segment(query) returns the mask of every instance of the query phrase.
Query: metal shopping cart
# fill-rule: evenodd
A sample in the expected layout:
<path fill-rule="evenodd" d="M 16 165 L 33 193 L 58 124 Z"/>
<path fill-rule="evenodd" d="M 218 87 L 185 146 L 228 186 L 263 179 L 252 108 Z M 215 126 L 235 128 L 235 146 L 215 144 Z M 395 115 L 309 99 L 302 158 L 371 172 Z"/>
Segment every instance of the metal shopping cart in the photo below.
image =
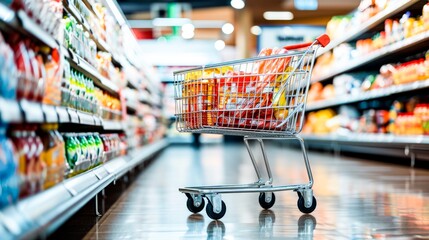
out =
<path fill-rule="evenodd" d="M 258 179 L 255 183 L 231 185 L 189 187 L 178 189 L 187 196 L 187 207 L 192 213 L 197 213 L 203 210 L 205 204 L 204 197 L 208 200 L 206 211 L 208 216 L 213 219 L 221 219 L 226 212 L 226 206 L 221 198 L 221 194 L 228 193 L 258 192 L 260 206 L 265 209 L 271 208 L 275 202 L 275 196 L 273 192 L 279 191 L 292 190 L 298 193 L 298 209 L 304 213 L 311 213 L 316 207 L 316 200 L 312 192 L 313 178 L 303 139 L 298 136 L 302 128 L 308 89 L 316 52 L 319 46 L 326 46 L 330 40 L 327 35 L 322 35 L 313 42 L 300 44 L 280 48 L 262 50 L 258 57 L 203 66 L 174 73 L 176 125 L 179 132 L 205 133 L 243 136 L 249 154 Z M 272 174 L 263 143 L 263 139 L 297 139 L 300 143 L 309 180 L 309 183 L 281 186 L 273 186 L 273 179 Z M 249 144 L 249 140 L 253 140 L 259 143 L 263 158 L 264 167 L 259 167 Z M 265 169 L 267 177 L 261 177 Z"/>

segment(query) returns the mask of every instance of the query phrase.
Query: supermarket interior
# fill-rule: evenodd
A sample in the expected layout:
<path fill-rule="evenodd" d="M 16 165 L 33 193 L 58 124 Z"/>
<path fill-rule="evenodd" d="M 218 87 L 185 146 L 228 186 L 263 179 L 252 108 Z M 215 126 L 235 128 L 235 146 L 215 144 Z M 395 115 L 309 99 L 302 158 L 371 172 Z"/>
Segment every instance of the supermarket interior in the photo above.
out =
<path fill-rule="evenodd" d="M 0 0 L 0 239 L 369 239 L 429 239 L 429 0 L 213 0 L 209 1 L 131 0 Z"/>

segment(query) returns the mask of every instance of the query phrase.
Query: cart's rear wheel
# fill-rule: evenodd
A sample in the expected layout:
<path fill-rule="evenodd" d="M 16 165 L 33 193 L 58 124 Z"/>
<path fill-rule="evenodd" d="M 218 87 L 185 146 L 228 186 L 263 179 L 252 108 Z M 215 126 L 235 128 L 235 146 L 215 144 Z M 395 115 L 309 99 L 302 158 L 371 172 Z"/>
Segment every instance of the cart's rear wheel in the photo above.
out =
<path fill-rule="evenodd" d="M 305 205 L 304 197 L 300 194 L 299 193 L 299 197 L 297 203 L 298 209 L 303 213 L 308 214 L 314 211 L 317 205 L 317 202 L 315 197 L 313 196 L 312 204 L 308 209 Z"/>
<path fill-rule="evenodd" d="M 261 194 L 260 192 L 259 199 L 259 203 L 261 207 L 267 210 L 271 208 L 274 204 L 276 199 L 274 193 L 271 193 L 271 197 L 272 196 L 270 201 L 268 202 L 267 203 L 265 197 L 266 195 L 263 191 Z"/>
<path fill-rule="evenodd" d="M 194 202 L 192 197 L 188 197 L 187 202 L 187 207 L 189 211 L 193 213 L 197 213 L 203 210 L 205 206 L 205 202 L 204 198 L 201 199 L 202 201 L 200 205 L 198 207 L 194 205 Z"/>
<path fill-rule="evenodd" d="M 209 200 L 206 207 L 206 212 L 208 216 L 212 219 L 217 220 L 221 218 L 225 215 L 226 211 L 226 205 L 223 200 L 222 202 L 221 200 L 222 207 L 220 212 L 219 213 L 215 213 L 213 207 L 212 203 Z"/>

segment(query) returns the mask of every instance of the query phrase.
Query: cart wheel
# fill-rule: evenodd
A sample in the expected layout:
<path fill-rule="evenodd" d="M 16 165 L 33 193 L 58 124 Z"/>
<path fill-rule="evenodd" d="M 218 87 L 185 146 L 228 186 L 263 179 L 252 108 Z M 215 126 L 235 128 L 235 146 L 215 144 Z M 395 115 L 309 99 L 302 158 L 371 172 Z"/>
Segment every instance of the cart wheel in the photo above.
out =
<path fill-rule="evenodd" d="M 209 201 L 206 208 L 206 212 L 208 216 L 212 219 L 217 220 L 221 218 L 225 215 L 226 211 L 226 206 L 223 200 L 222 203 L 222 208 L 220 212 L 219 213 L 215 213 L 213 210 L 213 206 L 211 202 Z"/>
<path fill-rule="evenodd" d="M 265 194 L 263 191 L 261 194 L 260 192 L 259 199 L 259 203 L 261 207 L 267 210 L 273 206 L 275 202 L 276 198 L 275 199 L 275 195 L 276 194 L 272 193 L 272 197 L 270 202 L 266 202 L 265 199 Z"/>
<path fill-rule="evenodd" d="M 299 197 L 297 203 L 298 209 L 303 213 L 309 214 L 310 213 L 314 211 L 317 205 L 317 202 L 315 197 L 313 195 L 313 199 L 312 204 L 309 208 L 305 207 L 304 198 L 303 196 L 299 194 Z"/>
<path fill-rule="evenodd" d="M 201 202 L 200 206 L 196 207 L 194 204 L 194 202 L 192 197 L 188 197 L 187 202 L 187 207 L 189 211 L 193 213 L 197 213 L 203 210 L 205 205 L 205 201 L 203 197 Z"/>

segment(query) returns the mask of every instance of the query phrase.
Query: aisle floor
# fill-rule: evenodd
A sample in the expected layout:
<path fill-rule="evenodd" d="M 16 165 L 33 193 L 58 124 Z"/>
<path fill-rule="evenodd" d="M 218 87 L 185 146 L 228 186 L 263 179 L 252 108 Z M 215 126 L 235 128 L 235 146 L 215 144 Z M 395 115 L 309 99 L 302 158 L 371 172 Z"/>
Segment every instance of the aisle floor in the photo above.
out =
<path fill-rule="evenodd" d="M 276 204 L 269 210 L 262 210 L 258 203 L 258 193 L 232 194 L 222 195 L 227 207 L 226 215 L 219 221 L 212 221 L 204 210 L 199 214 L 191 214 L 186 208 L 186 196 L 178 191 L 178 187 L 206 184 L 241 183 L 250 183 L 257 179 L 244 144 L 228 144 L 204 145 L 198 149 L 187 146 L 171 146 L 162 152 L 155 161 L 144 170 L 138 178 L 98 222 L 84 239 L 429 239 L 429 171 L 384 163 L 333 155 L 329 153 L 310 152 L 309 157 L 312 165 L 315 182 L 314 193 L 317 199 L 317 209 L 310 215 L 302 214 L 297 208 L 297 194 L 293 192 L 276 192 Z M 285 184 L 308 182 L 300 150 L 267 143 L 267 150 L 274 176 L 274 184 Z"/>

